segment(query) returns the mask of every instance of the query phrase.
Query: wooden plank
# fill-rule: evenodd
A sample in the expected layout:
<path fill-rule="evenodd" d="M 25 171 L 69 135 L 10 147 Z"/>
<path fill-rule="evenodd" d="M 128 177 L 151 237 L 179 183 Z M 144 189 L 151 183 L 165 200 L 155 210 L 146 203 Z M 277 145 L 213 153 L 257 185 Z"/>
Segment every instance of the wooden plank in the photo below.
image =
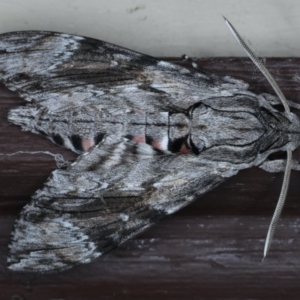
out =
<path fill-rule="evenodd" d="M 77 156 L 68 150 L 56 146 L 44 137 L 21 131 L 19 127 L 11 124 L 6 119 L 8 110 L 24 103 L 17 95 L 0 85 L 0 259 L 0 299 L 73 299 L 180 299 L 240 299 L 244 298 L 261 299 L 296 299 L 300 294 L 299 276 L 300 222 L 298 215 L 300 210 L 299 191 L 300 174 L 293 171 L 287 201 L 269 256 L 264 263 L 261 263 L 264 241 L 269 223 L 280 192 L 283 174 L 270 174 L 258 169 L 245 170 L 181 211 L 171 216 L 118 249 L 89 264 L 62 273 L 49 275 L 21 274 L 10 272 L 6 269 L 7 246 L 14 221 L 22 207 L 30 201 L 30 197 L 42 184 L 56 166 L 54 157 L 40 153 L 46 150 L 54 154 L 62 154 L 65 159 L 73 160 Z M 273 93 L 270 86 L 248 59 L 232 58 L 198 59 L 200 65 L 218 74 L 234 76 L 250 83 L 252 91 L 259 93 L 266 92 Z M 300 58 L 289 59 L 267 59 L 266 63 L 288 99 L 300 103 Z M 299 160 L 300 154 L 298 149 L 293 156 Z M 182 64 L 177 58 L 168 60 Z M 36 154 L 20 153 L 23 152 L 36 152 Z"/>

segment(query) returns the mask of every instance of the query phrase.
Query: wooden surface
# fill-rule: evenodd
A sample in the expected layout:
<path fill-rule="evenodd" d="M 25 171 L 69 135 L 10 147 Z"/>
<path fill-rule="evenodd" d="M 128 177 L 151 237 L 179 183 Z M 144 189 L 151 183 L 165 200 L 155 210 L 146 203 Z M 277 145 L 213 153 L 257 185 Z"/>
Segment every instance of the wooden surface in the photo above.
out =
<path fill-rule="evenodd" d="M 300 205 L 300 173 L 292 172 L 289 194 L 268 258 L 261 264 L 265 237 L 280 191 L 283 174 L 271 174 L 258 169 L 245 170 L 181 211 L 169 217 L 125 245 L 93 262 L 62 273 L 49 275 L 12 273 L 6 269 L 7 248 L 15 219 L 23 206 L 30 201 L 30 197 L 43 183 L 56 166 L 53 156 L 37 153 L 37 151 L 48 151 L 54 154 L 61 153 L 65 159 L 73 160 L 76 155 L 53 144 L 44 137 L 21 131 L 19 127 L 8 123 L 6 116 L 9 109 L 24 104 L 24 101 L 0 85 L 0 300 L 34 300 L 130 299 L 299 299 L 300 295 Z M 267 92 L 273 93 L 269 85 L 248 59 L 221 59 L 202 59 L 198 61 L 202 66 L 218 74 L 230 75 L 247 81 L 251 86 L 251 90 L 258 93 Z M 288 98 L 300 103 L 300 59 L 267 59 L 266 64 L 275 77 L 283 91 Z M 294 158 L 300 158 L 299 153 L 295 153 Z"/>

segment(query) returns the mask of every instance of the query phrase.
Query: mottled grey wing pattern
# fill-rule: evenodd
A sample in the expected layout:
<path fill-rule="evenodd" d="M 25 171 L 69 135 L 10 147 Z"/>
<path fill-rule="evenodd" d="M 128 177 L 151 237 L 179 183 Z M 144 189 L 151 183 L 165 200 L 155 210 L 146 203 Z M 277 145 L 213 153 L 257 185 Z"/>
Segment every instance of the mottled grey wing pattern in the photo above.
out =
<path fill-rule="evenodd" d="M 53 172 L 43 188 L 35 193 L 31 203 L 24 208 L 16 225 L 12 240 L 8 262 L 11 270 L 48 272 L 67 269 L 75 265 L 85 263 L 111 250 L 155 223 L 163 217 L 180 209 L 237 172 L 233 164 L 223 162 L 219 165 L 208 160 L 202 160 L 185 147 L 186 139 L 191 125 L 189 113 L 192 106 L 206 99 L 246 94 L 247 85 L 240 82 L 188 69 L 97 40 L 65 34 L 46 32 L 17 32 L 0 35 L 0 78 L 9 88 L 16 91 L 30 103 L 26 106 L 12 110 L 8 119 L 27 130 L 46 135 L 54 141 L 79 153 L 86 151 L 70 168 Z M 169 150 L 168 143 L 174 144 Z"/>
<path fill-rule="evenodd" d="M 209 99 L 218 96 L 226 97 L 245 92 L 247 85 L 241 82 L 223 78 L 196 70 L 191 70 L 145 55 L 94 39 L 59 33 L 35 31 L 5 33 L 0 36 L 0 79 L 6 86 L 20 94 L 24 99 L 28 101 L 29 105 L 11 110 L 8 116 L 9 121 L 21 126 L 23 130 L 29 131 L 46 136 L 58 145 L 62 145 L 80 154 L 100 141 L 105 134 L 124 131 L 119 127 L 110 125 L 124 119 L 124 115 L 141 111 L 149 113 L 169 112 L 174 113 L 187 113 L 192 106 L 204 99 Z"/>
<path fill-rule="evenodd" d="M 55 170 L 42 188 L 34 194 L 32 203 L 27 205 L 22 212 L 20 218 L 17 222 L 10 249 L 9 268 L 18 271 L 38 271 L 43 272 L 58 271 L 70 268 L 75 265 L 89 262 L 93 259 L 113 249 L 130 238 L 141 232 L 165 216 L 174 212 L 185 206 L 204 193 L 210 190 L 227 178 L 235 174 L 236 170 L 224 166 L 219 168 L 202 163 L 195 155 L 157 154 L 150 145 L 136 143 L 126 139 L 118 141 L 108 137 L 84 155 L 80 156 L 74 165 L 66 170 Z"/>
<path fill-rule="evenodd" d="M 18 92 L 25 100 L 39 104 L 51 110 L 71 108 L 75 106 L 98 105 L 113 107 L 114 106 L 135 109 L 143 109 L 149 112 L 160 111 L 183 111 L 203 99 L 217 95 L 230 96 L 247 85 L 230 83 L 216 76 L 185 68 L 145 55 L 94 39 L 59 33 L 32 31 L 0 34 L 0 78 L 9 88 Z"/>

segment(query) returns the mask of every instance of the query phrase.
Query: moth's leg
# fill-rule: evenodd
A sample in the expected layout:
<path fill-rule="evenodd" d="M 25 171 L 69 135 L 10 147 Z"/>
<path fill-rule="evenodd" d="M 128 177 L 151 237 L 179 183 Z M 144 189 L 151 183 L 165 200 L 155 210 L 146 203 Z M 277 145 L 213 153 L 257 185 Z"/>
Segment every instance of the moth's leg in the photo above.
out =
<path fill-rule="evenodd" d="M 267 101 L 273 106 L 282 104 L 282 103 L 278 96 L 273 95 L 266 93 L 261 93 L 263 94 L 258 95 L 262 97 Z M 288 103 L 290 107 L 300 110 L 300 104 L 294 102 L 289 100 L 287 100 Z"/>
<path fill-rule="evenodd" d="M 260 168 L 268 172 L 275 173 L 280 172 L 284 172 L 285 170 L 286 164 L 286 160 L 284 159 L 278 159 L 276 160 L 268 160 L 262 163 L 259 167 Z M 298 161 L 297 160 L 293 160 L 292 163 L 292 170 L 300 171 L 300 165 Z"/>

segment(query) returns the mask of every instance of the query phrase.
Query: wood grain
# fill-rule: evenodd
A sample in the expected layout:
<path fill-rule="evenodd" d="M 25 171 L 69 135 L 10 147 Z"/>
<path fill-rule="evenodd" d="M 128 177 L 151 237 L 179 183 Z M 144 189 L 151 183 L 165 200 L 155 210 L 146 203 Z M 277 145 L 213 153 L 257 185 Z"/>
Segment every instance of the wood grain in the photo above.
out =
<path fill-rule="evenodd" d="M 98 259 L 92 263 L 62 273 L 49 275 L 19 274 L 6 270 L 6 258 L 10 235 L 15 220 L 22 207 L 30 201 L 30 197 L 43 183 L 56 166 L 54 157 L 36 152 L 48 151 L 54 154 L 61 153 L 67 160 L 74 160 L 76 155 L 53 144 L 44 137 L 21 131 L 18 127 L 7 122 L 6 116 L 9 109 L 26 103 L 12 92 L 0 85 L 0 300 L 81 299 L 205 299 L 298 299 L 300 295 L 299 279 L 300 275 L 300 220 L 298 216 L 300 211 L 300 174 L 293 171 L 286 205 L 273 242 L 270 253 L 265 262 L 261 263 L 265 236 L 280 192 L 283 174 L 271 174 L 258 169 L 245 170 L 181 211 L 171 216 L 113 252 Z M 273 93 L 270 86 L 248 59 L 232 58 L 198 59 L 200 65 L 218 74 L 229 75 L 242 79 L 250 84 L 251 90 L 257 93 L 267 92 Z M 266 64 L 282 89 L 287 98 L 300 103 L 300 58 L 289 59 L 267 59 Z M 296 151 L 293 158 L 300 159 L 300 152 Z M 177 58 L 168 60 L 182 64 Z"/>

